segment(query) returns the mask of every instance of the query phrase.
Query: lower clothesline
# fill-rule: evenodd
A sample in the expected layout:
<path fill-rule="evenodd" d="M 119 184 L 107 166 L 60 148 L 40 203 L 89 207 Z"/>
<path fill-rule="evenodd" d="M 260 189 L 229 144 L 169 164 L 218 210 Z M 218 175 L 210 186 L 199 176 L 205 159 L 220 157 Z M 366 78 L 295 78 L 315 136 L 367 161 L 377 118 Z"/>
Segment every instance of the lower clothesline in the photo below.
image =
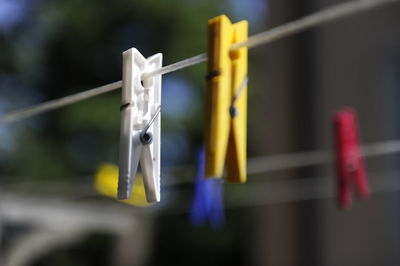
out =
<path fill-rule="evenodd" d="M 305 151 L 270 155 L 248 158 L 247 163 L 247 175 L 256 175 L 265 174 L 271 172 L 317 165 L 330 164 L 334 163 L 335 159 L 332 151 L 328 150 L 317 150 L 313 151 Z M 192 164 L 193 165 L 183 165 L 163 168 L 161 172 L 161 186 L 174 186 L 182 184 L 194 183 L 194 176 L 197 166 Z M 360 145 L 362 155 L 366 158 L 369 158 L 400 153 L 400 140 L 395 139 Z M 0 183 L 12 184 L 25 183 L 29 185 L 29 182 L 23 181 L 19 182 L 17 177 L 10 178 L 8 183 L 6 178 L 2 177 Z M 68 180 L 74 184 L 77 182 L 90 180 L 93 176 L 82 176 Z M 35 180 L 31 183 L 39 182 L 41 180 Z M 62 185 L 66 185 L 69 183 L 61 182 Z"/>
<path fill-rule="evenodd" d="M 248 158 L 247 163 L 247 175 L 253 175 L 264 174 L 269 172 L 304 167 L 322 164 L 334 163 L 335 159 L 332 151 L 326 150 L 317 150 L 315 151 L 309 151 L 297 152 Z M 400 153 L 400 140 L 390 140 L 386 141 L 376 142 L 362 145 L 361 148 L 362 155 L 367 158 L 392 154 L 396 153 Z M 168 169 L 165 169 L 164 173 L 171 177 L 168 179 L 161 179 L 161 185 L 175 185 L 193 182 L 194 177 L 182 177 L 177 173 L 187 171 L 193 172 L 193 166 L 179 166 Z"/>
<path fill-rule="evenodd" d="M 248 184 L 225 186 L 226 194 L 226 208 L 248 207 L 292 202 L 316 199 L 326 199 L 336 197 L 336 176 L 329 176 L 302 178 L 296 178 L 295 174 L 290 178 L 281 179 L 275 178 L 273 173 L 262 178 L 250 179 Z M 260 175 L 275 171 L 316 165 L 333 163 L 334 159 L 330 151 L 312 151 L 310 152 L 301 152 L 252 158 L 248 159 L 248 175 Z M 175 191 L 175 186 L 193 183 L 195 174 L 195 165 L 163 169 L 161 179 L 167 201 L 157 204 L 155 208 L 150 208 L 151 211 L 160 212 L 160 215 L 166 215 L 184 213 L 189 211 L 188 205 L 191 201 L 191 193 L 184 193 L 192 187 L 182 186 L 177 194 L 178 199 L 185 198 L 185 200 L 179 200 L 177 206 L 168 203 L 170 194 L 169 188 Z M 390 172 L 373 172 L 368 174 L 371 189 L 373 193 L 400 191 L 400 170 Z M 363 155 L 368 158 L 400 153 L 400 140 L 390 140 L 375 143 L 363 144 L 362 149 Z M 93 188 L 75 182 L 70 187 L 68 194 L 73 194 L 73 196 L 64 196 L 65 201 L 70 201 L 100 196 L 93 192 Z M 68 191 L 68 182 L 54 186 L 47 184 L 49 192 L 55 193 L 58 188 L 63 188 L 64 192 Z M 11 184 L 17 184 L 14 178 Z M 177 178 L 183 174 L 184 178 Z M 43 189 L 43 183 L 39 187 Z M 27 188 L 26 184 L 21 187 Z"/>
<path fill-rule="evenodd" d="M 332 200 L 336 197 L 336 176 L 320 176 L 314 177 L 281 180 L 277 179 L 273 181 L 267 178 L 265 182 L 250 183 L 245 185 L 229 186 L 225 186 L 224 207 L 226 209 L 257 207 L 298 202 L 312 200 L 331 200 L 332 207 L 336 205 L 336 200 Z M 372 172 L 368 174 L 372 196 L 371 199 L 382 193 L 400 192 L 400 171 L 384 171 Z M 170 204 L 163 204 L 160 208 L 149 209 L 154 212 L 158 215 L 177 215 L 189 213 L 192 196 L 192 192 L 180 192 L 180 196 Z M 359 202 L 358 198 L 354 195 L 354 202 Z"/>

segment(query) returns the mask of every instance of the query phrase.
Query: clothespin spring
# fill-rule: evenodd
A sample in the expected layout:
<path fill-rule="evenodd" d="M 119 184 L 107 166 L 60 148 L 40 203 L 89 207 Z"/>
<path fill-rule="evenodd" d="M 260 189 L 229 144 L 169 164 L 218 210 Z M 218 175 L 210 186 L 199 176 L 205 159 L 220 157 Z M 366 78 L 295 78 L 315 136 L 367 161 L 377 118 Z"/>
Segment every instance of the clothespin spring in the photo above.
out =
<path fill-rule="evenodd" d="M 221 71 L 217 69 L 213 70 L 206 75 L 206 78 L 205 76 L 206 81 L 211 80 L 215 77 L 219 76 L 221 73 Z"/>
<path fill-rule="evenodd" d="M 152 140 L 152 134 L 147 132 L 151 125 L 152 125 L 159 114 L 161 109 L 161 106 L 159 106 L 156 111 L 156 112 L 151 119 L 144 129 L 142 131 L 140 134 L 140 140 L 143 145 L 146 145 L 151 144 Z M 120 111 L 121 111 L 129 106 L 132 103 L 126 103 L 120 107 Z"/>
<path fill-rule="evenodd" d="M 140 141 L 141 141 L 143 145 L 147 145 L 151 143 L 152 141 L 152 137 L 151 133 L 147 133 L 147 132 L 151 125 L 152 125 L 159 114 L 161 109 L 161 106 L 159 106 L 156 111 L 156 112 L 151 119 L 144 129 L 142 131 L 140 134 Z"/>

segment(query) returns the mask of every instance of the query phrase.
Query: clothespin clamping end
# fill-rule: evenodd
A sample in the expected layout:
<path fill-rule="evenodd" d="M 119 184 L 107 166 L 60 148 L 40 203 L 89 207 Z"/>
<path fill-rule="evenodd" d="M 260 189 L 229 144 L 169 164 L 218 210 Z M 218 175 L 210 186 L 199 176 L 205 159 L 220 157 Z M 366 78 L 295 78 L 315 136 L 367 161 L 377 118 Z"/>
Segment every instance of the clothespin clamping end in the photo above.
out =
<path fill-rule="evenodd" d="M 209 177 L 219 178 L 223 175 L 225 160 L 227 165 L 227 182 L 242 183 L 246 182 L 246 164 L 247 90 L 247 79 L 248 50 L 245 46 L 234 50 L 231 49 L 232 45 L 247 40 L 248 34 L 248 21 L 243 21 L 233 24 L 230 21 L 225 15 L 221 15 L 208 21 L 208 68 L 206 96 L 206 127 L 205 140 L 206 162 L 206 176 Z"/>
<path fill-rule="evenodd" d="M 118 166 L 110 163 L 102 163 L 98 168 L 96 172 L 94 183 L 94 187 L 97 192 L 101 195 L 107 197 L 115 199 L 117 198 L 118 176 Z M 137 174 L 135 178 L 131 195 L 129 199 L 120 201 L 123 203 L 139 207 L 146 207 L 152 204 L 147 202 L 143 182 L 143 178 L 141 174 Z"/>
<path fill-rule="evenodd" d="M 162 67 L 162 54 L 157 54 L 152 56 L 147 59 L 142 56 L 138 50 L 133 48 L 123 52 L 123 75 L 122 96 L 119 163 L 118 200 L 124 200 L 130 198 L 133 182 L 140 162 L 146 194 L 146 198 L 148 202 L 160 202 L 160 131 L 161 75 L 145 78 L 142 77 L 144 73 L 148 73 Z"/>
<path fill-rule="evenodd" d="M 224 212 L 223 193 L 223 189 L 222 180 L 216 179 L 204 179 L 204 172 L 205 155 L 203 147 L 198 153 L 198 169 L 195 182 L 194 192 L 194 196 L 191 211 L 191 220 L 192 224 L 196 226 L 200 226 L 208 222 L 212 228 L 216 229 L 222 227 L 224 223 Z"/>
<path fill-rule="evenodd" d="M 367 199 L 370 195 L 370 191 L 368 183 L 363 158 L 360 149 L 360 145 L 355 112 L 350 108 L 346 108 L 336 112 L 334 118 L 336 145 L 336 153 L 338 182 L 338 200 L 339 206 L 343 209 L 349 209 L 352 204 L 352 186 L 355 184 L 358 194 L 361 199 Z"/>

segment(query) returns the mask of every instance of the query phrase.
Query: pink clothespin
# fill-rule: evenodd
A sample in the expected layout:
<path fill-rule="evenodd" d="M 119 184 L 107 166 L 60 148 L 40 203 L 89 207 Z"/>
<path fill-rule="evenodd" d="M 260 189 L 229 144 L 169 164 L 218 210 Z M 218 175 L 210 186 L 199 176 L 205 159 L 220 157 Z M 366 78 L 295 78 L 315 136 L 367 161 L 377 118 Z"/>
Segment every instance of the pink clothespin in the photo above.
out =
<path fill-rule="evenodd" d="M 353 109 L 349 108 L 345 108 L 336 112 L 334 118 L 336 145 L 336 153 L 338 181 L 338 200 L 339 206 L 343 209 L 347 209 L 351 208 L 352 202 L 352 186 L 355 185 L 359 196 L 362 199 L 367 199 L 370 195 L 370 190 L 368 185 L 364 163 L 360 148 L 360 144 L 355 113 Z"/>

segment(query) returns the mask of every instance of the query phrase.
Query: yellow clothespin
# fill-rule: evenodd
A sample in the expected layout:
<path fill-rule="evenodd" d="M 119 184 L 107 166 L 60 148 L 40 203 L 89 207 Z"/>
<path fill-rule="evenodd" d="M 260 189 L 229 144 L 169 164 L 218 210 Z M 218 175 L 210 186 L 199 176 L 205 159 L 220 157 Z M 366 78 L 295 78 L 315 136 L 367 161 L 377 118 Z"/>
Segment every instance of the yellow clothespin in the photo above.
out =
<path fill-rule="evenodd" d="M 118 166 L 109 163 L 105 163 L 100 165 L 96 173 L 94 186 L 96 191 L 101 195 L 112 198 L 117 199 L 118 174 Z M 129 199 L 119 201 L 127 204 L 142 207 L 152 205 L 149 203 L 147 203 L 145 190 L 143 182 L 143 178 L 141 174 L 137 174 L 135 178 L 131 195 Z"/>
<path fill-rule="evenodd" d="M 248 36 L 248 21 L 243 21 L 233 24 L 230 21 L 224 14 L 208 21 L 208 68 L 206 98 L 206 130 L 205 139 L 206 161 L 206 177 L 221 177 L 223 173 L 225 160 L 227 165 L 228 182 L 243 183 L 246 181 L 246 142 L 247 134 L 246 130 L 247 126 L 247 69 L 248 51 L 247 47 L 240 48 L 234 51 L 230 51 L 232 44 L 246 40 Z"/>

